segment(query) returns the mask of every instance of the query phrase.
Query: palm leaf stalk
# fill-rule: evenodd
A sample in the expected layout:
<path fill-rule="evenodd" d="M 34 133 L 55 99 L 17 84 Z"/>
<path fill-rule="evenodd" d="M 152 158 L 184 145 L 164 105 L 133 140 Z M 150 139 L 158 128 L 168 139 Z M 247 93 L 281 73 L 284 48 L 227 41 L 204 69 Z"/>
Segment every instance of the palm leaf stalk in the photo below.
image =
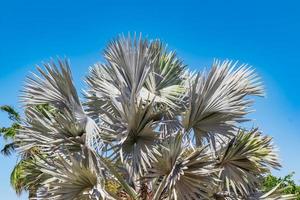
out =
<path fill-rule="evenodd" d="M 88 88 L 84 93 L 85 100 L 80 99 L 74 85 L 71 73 L 70 63 L 66 58 L 44 64 L 44 68 L 38 67 L 39 74 L 29 76 L 21 96 L 25 111 L 25 116 L 22 120 L 22 127 L 16 136 L 19 152 L 21 153 L 33 148 L 39 149 L 39 155 L 33 156 L 34 162 L 30 166 L 36 173 L 40 173 L 39 180 L 31 183 L 36 187 L 36 195 L 38 199 L 130 199 L 157 200 L 168 199 L 172 200 L 215 199 L 293 199 L 294 196 L 283 195 L 278 187 L 264 195 L 260 190 L 261 177 L 271 169 L 280 167 L 275 148 L 270 137 L 262 134 L 259 129 L 241 130 L 242 122 L 250 120 L 246 117 L 251 110 L 253 101 L 252 96 L 262 96 L 264 92 L 261 82 L 252 68 L 229 61 L 215 61 L 210 69 L 193 74 L 187 71 L 187 67 L 174 52 L 169 52 L 163 43 L 158 40 L 150 41 L 139 36 L 122 35 L 110 42 L 104 52 L 105 62 L 92 66 L 86 80 Z M 52 112 L 40 112 L 36 107 L 45 104 L 51 106 Z M 31 181 L 35 173 L 26 176 Z M 107 187 L 114 183 L 117 187 Z"/>

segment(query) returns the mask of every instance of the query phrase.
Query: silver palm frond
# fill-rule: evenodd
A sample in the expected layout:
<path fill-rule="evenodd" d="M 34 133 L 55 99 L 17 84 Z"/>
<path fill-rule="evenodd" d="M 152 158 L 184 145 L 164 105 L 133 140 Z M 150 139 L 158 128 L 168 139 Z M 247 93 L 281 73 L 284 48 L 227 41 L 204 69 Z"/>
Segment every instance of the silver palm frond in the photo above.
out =
<path fill-rule="evenodd" d="M 18 149 L 22 151 L 26 151 L 34 147 L 38 147 L 41 151 L 49 153 L 55 151 L 64 147 L 72 151 L 76 151 L 81 148 L 79 147 L 85 144 L 85 131 L 78 123 L 68 111 L 63 112 L 61 109 L 60 112 L 52 113 L 45 111 L 42 114 L 39 109 L 29 107 L 26 111 L 26 121 L 22 128 L 16 136 L 16 141 L 18 144 Z"/>
<path fill-rule="evenodd" d="M 26 85 L 24 90 L 21 96 L 21 100 L 27 107 L 31 107 L 39 105 L 50 105 L 67 115 L 67 117 L 60 115 L 61 124 L 65 122 L 65 126 L 72 125 L 76 124 L 78 130 L 81 130 L 75 134 L 82 134 L 83 130 L 85 133 L 85 143 L 88 147 L 97 151 L 101 151 L 101 148 L 104 137 L 104 135 L 100 133 L 100 130 L 95 122 L 89 117 L 85 113 L 83 109 L 79 98 L 73 82 L 70 68 L 69 63 L 67 59 L 63 60 L 58 59 L 58 65 L 53 61 L 50 63 L 44 64 L 45 70 L 44 70 L 39 67 L 37 69 L 41 75 L 39 76 L 33 73 L 33 77 L 28 77 Z M 70 133 L 73 135 L 75 133 Z"/>
<path fill-rule="evenodd" d="M 118 115 L 109 112 L 109 110 L 101 116 L 100 128 L 105 132 L 109 133 L 114 138 L 110 144 L 113 150 L 113 155 L 111 155 L 125 163 L 128 167 L 131 176 L 136 177 L 142 174 L 150 164 L 150 162 L 154 157 L 151 150 L 159 142 L 160 138 L 158 130 L 162 116 L 162 113 L 155 110 L 153 102 L 143 103 L 142 100 L 138 103 L 132 104 L 122 104 L 117 108 Z"/>
<path fill-rule="evenodd" d="M 269 171 L 269 167 L 273 168 L 278 169 L 280 166 L 276 152 L 274 151 L 274 147 L 272 143 L 272 138 L 266 136 L 262 136 L 260 132 L 256 128 L 248 133 L 244 133 L 243 131 L 239 131 L 235 137 L 230 140 L 226 147 L 219 152 L 219 156 L 220 160 L 216 165 L 221 169 L 219 173 L 219 177 L 223 182 L 221 187 L 229 192 L 234 191 L 235 195 L 236 194 L 248 195 L 253 192 L 260 182 L 259 178 L 263 174 Z"/>
<path fill-rule="evenodd" d="M 38 66 L 37 69 L 40 74 L 40 76 L 32 72 L 32 77 L 27 77 L 26 84 L 25 88 L 21 97 L 21 101 L 25 103 L 26 106 L 49 104 L 59 109 L 66 109 L 75 116 L 79 120 L 85 117 L 76 89 L 73 83 L 69 62 L 67 59 L 63 60 L 58 59 L 58 65 L 53 61 L 50 63 L 44 63 L 45 70 L 44 70 Z"/>
<path fill-rule="evenodd" d="M 159 124 L 158 122 L 161 118 L 161 113 L 154 112 L 153 104 L 152 103 L 145 105 L 140 101 L 139 105 L 132 105 L 128 107 L 123 108 L 126 109 L 125 116 L 127 122 L 125 127 L 127 128 L 121 133 L 124 135 L 119 135 L 120 140 L 117 142 L 116 146 L 119 150 L 119 154 L 122 161 L 124 160 L 128 165 L 130 174 L 138 176 L 144 173 L 150 165 L 150 162 L 155 158 L 152 151 L 154 147 L 159 141 L 159 132 L 156 131 Z"/>
<path fill-rule="evenodd" d="M 104 52 L 104 56 L 107 62 L 107 65 L 112 69 L 110 75 L 118 86 L 121 93 L 129 99 L 137 98 L 138 95 L 148 75 L 152 68 L 156 58 L 150 48 L 147 40 L 142 39 L 141 34 L 137 40 L 135 34 L 132 40 L 129 34 L 129 37 L 121 36 L 116 40 L 112 41 L 108 46 Z"/>
<path fill-rule="evenodd" d="M 171 136 L 155 151 L 156 159 L 151 165 L 145 178 L 157 180 L 160 176 L 163 180 L 160 182 L 153 199 L 161 199 L 163 193 L 168 194 L 168 197 L 172 199 L 196 199 L 209 198 L 208 186 L 215 184 L 216 179 L 213 175 L 214 171 L 211 158 L 205 147 L 193 149 L 193 148 L 183 142 L 183 135 L 179 133 L 175 136 Z"/>
<path fill-rule="evenodd" d="M 47 180 L 43 182 L 44 189 L 38 192 L 38 198 L 46 199 L 61 200 L 92 200 L 109 199 L 113 199 L 106 191 L 104 186 L 105 182 L 105 177 L 103 171 L 99 163 L 95 154 L 91 151 L 85 148 L 81 152 L 73 155 L 69 154 L 66 155 L 58 154 L 55 159 L 49 159 L 42 157 L 38 158 L 41 160 L 36 164 L 40 169 L 41 171 L 49 176 Z"/>
<path fill-rule="evenodd" d="M 149 74 L 152 69 L 157 58 L 151 48 L 148 41 L 139 37 L 137 39 L 135 35 L 133 39 L 129 35 L 128 37 L 122 36 L 115 40 L 114 40 L 109 44 L 104 52 L 104 56 L 107 62 L 106 64 L 97 64 L 90 70 L 90 74 L 86 79 L 89 88 L 86 94 L 88 110 L 91 114 L 96 113 L 96 117 L 102 114 L 107 114 L 106 110 L 110 112 L 114 115 L 119 116 L 120 114 L 118 110 L 124 104 L 134 104 L 141 100 L 141 90 Z M 146 97 L 143 101 L 149 101 L 148 97 Z"/>
<path fill-rule="evenodd" d="M 193 129 L 196 141 L 199 145 L 203 140 L 203 138 L 208 137 L 209 134 L 219 134 L 227 136 L 232 134 L 235 128 L 236 123 L 242 122 L 248 120 L 244 117 L 249 111 L 248 109 L 252 102 L 252 101 L 246 98 L 250 95 L 256 95 L 260 96 L 263 95 L 263 90 L 257 76 L 252 69 L 247 67 L 246 65 L 242 65 L 235 69 L 237 63 L 233 63 L 229 61 L 220 62 L 216 60 L 208 73 L 198 73 L 197 77 L 192 81 L 188 95 L 189 101 L 187 109 L 183 115 L 183 126 L 188 130 Z"/>
<path fill-rule="evenodd" d="M 87 92 L 85 92 L 85 97 L 87 100 L 85 103 L 89 116 L 96 120 L 99 120 L 99 116 L 108 115 L 112 114 L 118 116 L 119 116 L 118 109 L 121 105 L 122 102 L 118 101 L 118 97 L 121 96 L 121 89 L 118 81 L 118 77 L 114 76 L 113 73 L 114 73 L 113 68 L 102 64 L 95 64 L 90 70 L 89 74 L 86 78 L 86 83 L 88 84 L 89 88 Z"/>
<path fill-rule="evenodd" d="M 183 75 L 184 75 L 186 67 L 181 60 L 178 59 L 175 52 L 168 52 L 161 42 L 158 40 L 151 43 L 151 49 L 156 57 L 154 65 L 145 82 L 145 84 L 142 90 L 142 94 L 146 100 L 147 97 L 156 102 L 165 104 L 174 111 L 178 110 L 178 108 L 182 107 L 182 97 L 185 91 L 183 84 L 185 80 Z"/>

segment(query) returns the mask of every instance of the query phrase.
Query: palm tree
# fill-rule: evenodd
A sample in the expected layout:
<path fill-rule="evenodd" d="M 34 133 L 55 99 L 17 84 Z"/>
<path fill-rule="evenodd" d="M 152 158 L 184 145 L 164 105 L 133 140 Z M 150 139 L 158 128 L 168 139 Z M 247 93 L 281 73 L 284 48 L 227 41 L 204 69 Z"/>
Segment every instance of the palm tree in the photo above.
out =
<path fill-rule="evenodd" d="M 264 92 L 259 78 L 250 67 L 229 61 L 215 61 L 210 69 L 195 73 L 189 72 L 186 65 L 173 52 L 169 52 L 159 40 L 148 41 L 140 36 L 129 37 L 121 36 L 109 43 L 104 52 L 105 64 L 94 64 L 85 80 L 88 88 L 84 93 L 85 100 L 81 101 L 74 85 L 68 60 L 64 59 L 44 64 L 44 68 L 38 67 L 39 74 L 29 76 L 21 97 L 25 110 L 25 116 L 22 122 L 22 127 L 17 134 L 18 150 L 21 153 L 36 147 L 40 153 L 33 155 L 34 162 L 28 163 L 29 168 L 33 170 L 27 177 L 36 188 L 36 198 L 61 200 L 70 199 L 132 199 L 154 200 L 169 199 L 179 200 L 206 199 L 229 200 L 258 199 L 294 199 L 294 195 L 285 195 L 276 187 L 265 195 L 259 190 L 263 175 L 269 172 L 271 168 L 279 169 L 280 165 L 271 137 L 263 135 L 257 128 L 250 130 L 241 128 L 242 122 L 249 120 L 247 116 L 252 104 L 251 96 L 263 96 Z M 41 113 L 35 106 L 49 104 L 54 111 Z"/>
<path fill-rule="evenodd" d="M 12 107 L 8 105 L 2 105 L 4 106 L 0 106 L 0 110 L 7 113 L 9 120 L 13 123 L 8 127 L 2 127 L 0 128 L 0 132 L 7 143 L 8 144 L 5 144 L 1 151 L 1 153 L 5 156 L 9 156 L 14 152 L 15 152 L 16 143 L 14 140 L 18 130 L 21 128 L 21 118 L 19 113 Z M 23 177 L 24 165 L 22 159 L 16 165 L 12 171 L 10 178 L 10 181 L 12 186 L 18 195 L 25 189 L 24 185 L 25 181 Z"/>
<path fill-rule="evenodd" d="M 32 163 L 35 162 L 34 156 L 39 154 L 38 148 L 32 148 L 19 154 L 17 163 L 13 169 L 10 176 L 10 181 L 11 185 L 17 194 L 18 196 L 24 191 L 28 191 L 29 195 L 29 198 L 36 198 L 36 185 L 34 180 L 30 179 L 34 177 L 27 174 L 32 174 L 36 173 L 35 167 L 33 167 Z M 21 117 L 19 113 L 11 106 L 7 105 L 2 105 L 4 106 L 0 106 L 0 110 L 7 113 L 9 119 L 13 123 L 8 127 L 4 127 L 0 128 L 0 132 L 3 136 L 4 140 L 8 142 L 2 149 L 1 152 L 4 156 L 10 156 L 15 150 L 18 145 L 16 141 L 15 142 L 15 137 L 17 133 L 21 128 Z M 49 105 L 40 105 L 36 107 L 39 112 L 43 114 L 46 110 L 51 111 Z"/>

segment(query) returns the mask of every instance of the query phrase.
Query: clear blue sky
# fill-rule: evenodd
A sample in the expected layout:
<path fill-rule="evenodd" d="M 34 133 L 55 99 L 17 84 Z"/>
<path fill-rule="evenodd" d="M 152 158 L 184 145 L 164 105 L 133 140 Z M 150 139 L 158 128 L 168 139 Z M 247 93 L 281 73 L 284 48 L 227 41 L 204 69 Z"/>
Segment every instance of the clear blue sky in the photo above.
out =
<path fill-rule="evenodd" d="M 300 180 L 300 135 L 299 131 L 300 119 L 300 16 L 299 8 L 300 4 L 295 1 L 230 1 L 165 1 L 111 1 L 76 1 L 53 0 L 49 1 L 12 0 L 0 2 L 0 104 L 10 104 L 20 109 L 17 98 L 27 72 L 35 69 L 34 65 L 56 56 L 68 56 L 71 60 L 76 84 L 80 89 L 83 85 L 82 80 L 91 64 L 102 60 L 101 53 L 107 42 L 118 34 L 124 32 L 141 32 L 150 38 L 160 38 L 167 43 L 170 49 L 175 49 L 182 58 L 194 69 L 200 69 L 210 64 L 214 58 L 224 59 L 228 58 L 248 63 L 257 69 L 263 80 L 267 91 L 266 98 L 258 99 L 254 107 L 258 111 L 250 116 L 256 120 L 251 123 L 260 127 L 264 133 L 272 135 L 279 149 L 283 167 L 281 171 L 275 174 L 284 175 L 292 171 L 296 171 L 296 179 Z M 22 199 L 26 199 L 25 195 L 18 198 L 10 188 L 9 181 L 9 173 L 16 161 L 16 157 L 6 158 L 0 155 L 0 199 Z M 0 114 L 0 123 L 5 126 L 8 122 L 5 115 Z"/>

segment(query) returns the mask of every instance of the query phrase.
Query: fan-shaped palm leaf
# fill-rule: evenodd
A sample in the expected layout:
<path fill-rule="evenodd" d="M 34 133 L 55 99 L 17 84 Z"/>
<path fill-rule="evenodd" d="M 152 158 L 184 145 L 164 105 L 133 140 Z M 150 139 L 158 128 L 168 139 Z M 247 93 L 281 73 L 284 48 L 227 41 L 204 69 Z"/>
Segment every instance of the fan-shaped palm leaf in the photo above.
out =
<path fill-rule="evenodd" d="M 250 194 L 258 185 L 259 181 L 259 177 L 264 173 L 269 171 L 269 166 L 275 168 L 280 167 L 276 153 L 274 152 L 274 148 L 272 144 L 271 138 L 267 136 L 262 136 L 260 132 L 256 128 L 248 133 L 241 131 L 232 139 L 229 142 L 226 147 L 219 152 L 220 158 L 218 165 L 221 169 L 219 174 L 219 178 L 223 181 L 223 188 L 229 192 L 233 190 L 237 194 Z"/>
<path fill-rule="evenodd" d="M 95 122 L 85 114 L 73 83 L 71 72 L 68 60 L 58 60 L 58 68 L 55 62 L 44 64 L 45 68 L 45 71 L 38 67 L 38 71 L 40 72 L 41 76 L 33 74 L 33 78 L 28 76 L 26 87 L 21 97 L 22 102 L 24 102 L 26 106 L 39 105 L 49 104 L 60 110 L 65 113 L 68 113 L 68 118 L 76 119 L 76 124 L 79 128 L 77 129 L 85 130 L 86 140 L 85 138 L 86 145 L 95 150 L 100 151 L 103 138 L 100 138 L 100 133 L 98 128 Z"/>
<path fill-rule="evenodd" d="M 150 71 L 153 67 L 156 57 L 150 49 L 149 44 L 147 40 L 143 40 L 141 36 L 137 40 L 135 35 L 132 41 L 129 34 L 127 38 L 123 36 L 119 37 L 118 39 L 111 42 L 105 51 L 104 55 L 107 61 L 109 66 L 113 69 L 110 71 L 114 73 L 111 75 L 118 85 L 121 93 L 126 96 L 128 95 L 129 99 L 136 98 L 142 87 Z"/>
<path fill-rule="evenodd" d="M 118 39 L 111 42 L 106 49 L 104 55 L 107 62 L 106 64 L 97 64 L 90 70 L 90 74 L 86 80 L 90 87 L 86 95 L 88 100 L 87 103 L 89 110 L 93 112 L 98 111 L 98 115 L 102 113 L 107 109 L 110 111 L 116 111 L 117 113 L 112 114 L 119 116 L 118 109 L 122 104 L 133 104 L 137 101 L 140 101 L 140 92 L 148 75 L 153 67 L 156 57 L 149 46 L 149 42 L 141 38 L 141 35 L 138 40 L 135 35 L 133 39 L 131 39 L 130 34 L 127 38 L 121 35 Z"/>
<path fill-rule="evenodd" d="M 37 69 L 41 75 L 41 77 L 33 73 L 33 77 L 27 77 L 27 82 L 23 93 L 21 96 L 21 100 L 28 106 L 32 105 L 36 105 L 49 104 L 59 109 L 67 109 L 71 113 L 78 119 L 83 119 L 85 118 L 83 110 L 76 90 L 74 86 L 70 69 L 68 60 L 58 60 L 59 68 L 54 61 L 44 64 L 45 70 L 44 70 L 39 67 Z"/>
<path fill-rule="evenodd" d="M 182 102 L 180 97 L 183 96 L 185 89 L 183 86 L 185 69 L 186 67 L 181 60 L 177 59 L 175 52 L 167 52 L 165 48 L 161 42 L 157 40 L 151 43 L 151 50 L 153 51 L 153 55 L 157 57 L 155 61 L 154 65 L 145 82 L 145 86 L 143 92 L 144 99 L 149 98 L 155 102 L 162 103 L 168 105 L 170 109 L 174 111 L 181 107 Z"/>
<path fill-rule="evenodd" d="M 197 143 L 200 144 L 204 137 L 208 137 L 208 134 L 214 134 L 216 133 L 224 135 L 232 134 L 232 132 L 235 128 L 235 124 L 238 122 L 242 122 L 246 120 L 244 117 L 249 111 L 248 109 L 252 101 L 246 99 L 247 96 L 252 95 L 262 95 L 263 91 L 260 82 L 259 82 L 256 74 L 249 68 L 245 65 L 242 65 L 235 70 L 237 63 L 233 64 L 229 61 L 221 62 L 215 61 L 211 69 L 207 74 L 203 73 L 199 73 L 191 86 L 189 94 L 189 104 L 187 109 L 183 116 L 183 126 L 188 130 L 193 129 Z"/>
<path fill-rule="evenodd" d="M 104 176 L 103 172 L 95 155 L 91 151 L 87 149 L 83 149 L 82 153 L 78 154 L 63 156 L 59 155 L 56 159 L 52 160 L 48 160 L 44 158 L 40 158 L 40 162 L 37 164 L 42 172 L 52 177 L 43 182 L 45 188 L 47 192 L 42 191 L 38 192 L 38 198 L 42 198 L 60 200 L 72 200 L 95 199 L 114 199 L 104 190 Z"/>
<path fill-rule="evenodd" d="M 154 159 L 151 149 L 158 143 L 159 139 L 159 134 L 156 130 L 158 126 L 159 119 L 161 118 L 161 114 L 154 112 L 153 104 L 143 105 L 141 101 L 138 105 L 132 105 L 129 107 L 123 107 L 127 110 L 123 113 L 125 113 L 126 123 L 123 130 L 119 136 L 120 140 L 118 141 L 116 147 L 120 148 L 120 158 L 126 162 L 129 166 L 130 174 L 135 176 L 140 175 L 150 166 L 150 161 Z"/>
<path fill-rule="evenodd" d="M 28 108 L 26 114 L 26 124 L 24 124 L 22 130 L 20 130 L 16 137 L 16 142 L 18 142 L 18 147 L 21 151 L 25 151 L 30 149 L 33 147 L 37 147 L 44 152 L 48 152 L 50 153 L 60 148 L 65 147 L 70 150 L 76 150 L 80 149 L 80 145 L 85 145 L 85 130 L 78 123 L 68 111 L 61 111 L 54 114 L 45 111 L 47 116 L 46 116 L 35 108 Z"/>
<path fill-rule="evenodd" d="M 162 147 L 156 150 L 156 161 L 152 163 L 147 175 L 146 178 L 155 178 L 162 177 L 163 179 L 153 198 L 156 199 L 160 199 L 161 193 L 164 191 L 169 194 L 169 198 L 180 199 L 191 199 L 208 198 L 208 185 L 214 184 L 215 179 L 212 175 L 214 171 L 211 158 L 205 147 L 195 149 L 183 144 L 183 135 L 179 133 L 174 137 L 169 137 Z"/>

